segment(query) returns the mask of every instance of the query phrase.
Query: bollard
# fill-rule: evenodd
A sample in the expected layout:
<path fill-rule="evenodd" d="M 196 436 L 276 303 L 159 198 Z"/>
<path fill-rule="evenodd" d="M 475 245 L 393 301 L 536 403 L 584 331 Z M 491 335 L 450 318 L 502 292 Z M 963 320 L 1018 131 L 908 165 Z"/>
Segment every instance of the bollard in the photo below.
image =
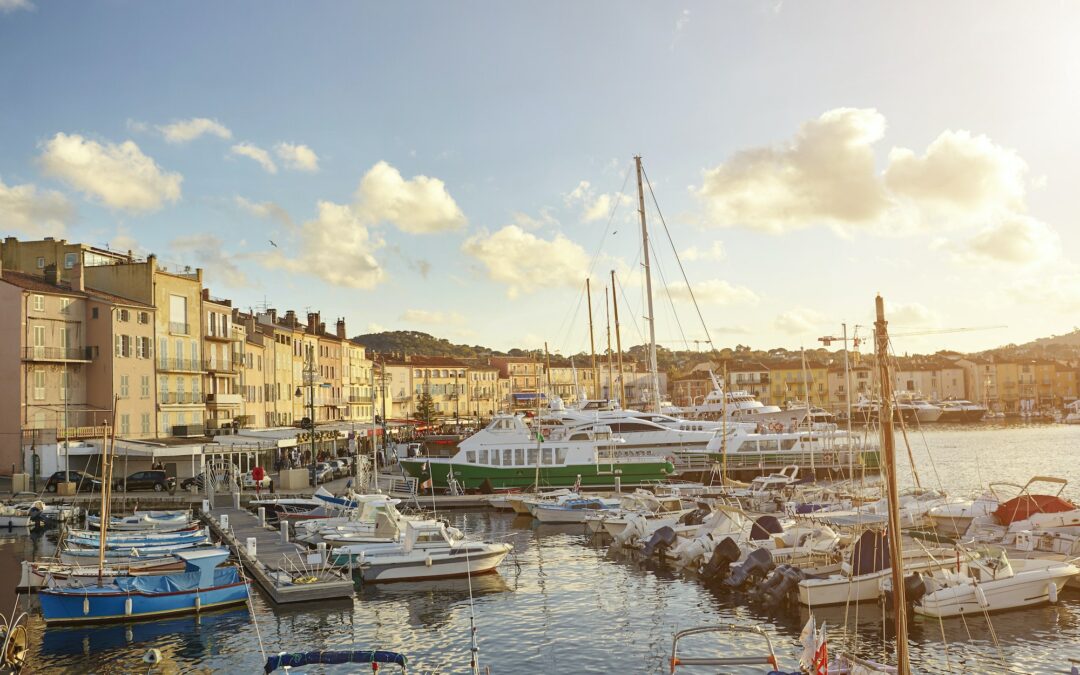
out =
<path fill-rule="evenodd" d="M 240 495 L 239 491 L 232 494 L 233 507 L 238 510 L 240 509 Z"/>
<path fill-rule="evenodd" d="M 251 559 L 256 559 L 257 541 L 257 537 L 248 537 L 246 540 L 246 546 L 247 556 Z"/>
<path fill-rule="evenodd" d="M 265 507 L 260 506 L 257 511 L 259 524 L 261 528 L 265 526 Z"/>
<path fill-rule="evenodd" d="M 280 522 L 280 539 L 282 544 L 287 544 L 289 541 L 289 537 L 288 522 L 284 520 Z"/>
<path fill-rule="evenodd" d="M 211 505 L 209 500 L 204 499 L 202 502 L 202 513 L 209 513 L 211 510 Z"/>
<path fill-rule="evenodd" d="M 621 476 L 614 476 L 614 487 L 616 493 L 621 493 Z"/>
<path fill-rule="evenodd" d="M 229 518 L 228 514 L 222 514 L 220 517 L 220 526 L 223 531 L 229 531 Z"/>
<path fill-rule="evenodd" d="M 326 542 L 319 542 L 317 545 L 317 551 L 320 564 L 325 565 L 327 561 L 326 552 Z"/>

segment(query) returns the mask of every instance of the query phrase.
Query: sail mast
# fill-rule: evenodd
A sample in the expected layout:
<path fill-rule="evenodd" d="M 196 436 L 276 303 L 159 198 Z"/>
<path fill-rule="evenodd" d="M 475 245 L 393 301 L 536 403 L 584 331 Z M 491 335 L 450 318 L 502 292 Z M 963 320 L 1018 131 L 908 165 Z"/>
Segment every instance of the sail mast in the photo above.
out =
<path fill-rule="evenodd" d="M 899 675 L 910 675 L 907 638 L 906 611 L 899 504 L 896 473 L 897 468 L 893 427 L 893 403 L 892 382 L 889 375 L 887 359 L 889 341 L 882 297 L 878 295 L 876 301 L 875 340 L 882 400 L 880 414 L 881 441 L 887 483 L 889 512 L 888 516 L 888 538 L 891 563 L 894 617 L 896 628 L 896 649 Z"/>
<path fill-rule="evenodd" d="M 652 381 L 652 395 L 654 412 L 660 412 L 660 398 L 655 329 L 649 245 L 643 187 L 643 173 L 640 155 L 636 155 L 634 159 L 636 168 L 639 203 L 639 212 L 642 232 L 643 262 L 645 270 L 647 306 L 649 327 L 650 343 L 649 348 L 650 370 Z"/>
<path fill-rule="evenodd" d="M 611 269 L 612 291 L 612 303 L 614 316 L 617 356 L 617 363 L 619 383 L 618 389 L 620 406 L 625 408 L 625 375 L 623 367 L 623 355 L 621 345 L 621 338 L 616 289 L 615 271 Z"/>
<path fill-rule="evenodd" d="M 587 278 L 586 284 L 588 311 L 591 361 L 593 384 L 593 398 L 599 399 L 599 382 L 596 357 L 592 308 L 591 299 L 591 280 Z"/>
<path fill-rule="evenodd" d="M 614 384 L 613 375 L 613 366 L 611 340 L 611 327 L 610 304 L 608 300 L 608 290 L 605 286 L 605 308 L 606 324 L 607 346 L 608 376 L 608 391 L 607 398 L 609 402 L 614 398 L 614 393 L 613 388 Z"/>

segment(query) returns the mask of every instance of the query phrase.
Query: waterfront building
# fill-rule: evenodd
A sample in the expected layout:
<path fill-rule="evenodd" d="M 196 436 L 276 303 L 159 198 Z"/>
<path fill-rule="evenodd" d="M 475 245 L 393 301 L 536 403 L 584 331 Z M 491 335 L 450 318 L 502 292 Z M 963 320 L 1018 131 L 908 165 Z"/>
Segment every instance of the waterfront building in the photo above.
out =
<path fill-rule="evenodd" d="M 895 373 L 894 389 L 897 394 L 908 394 L 925 398 L 930 400 L 965 399 L 967 395 L 963 368 L 950 361 L 931 357 L 902 359 Z"/>
<path fill-rule="evenodd" d="M 700 404 L 712 390 L 712 381 L 707 370 L 692 370 L 691 372 L 674 378 L 672 382 L 672 403 L 679 407 L 687 407 Z"/>
<path fill-rule="evenodd" d="M 276 309 L 270 308 L 256 316 L 257 331 L 263 335 L 264 357 L 267 361 L 264 379 L 265 392 L 264 399 L 268 419 L 267 426 L 285 426 L 292 425 L 294 421 L 294 414 L 295 389 L 300 381 L 293 366 L 295 348 L 293 343 L 295 316 L 294 312 L 289 312 L 279 320 Z"/>
<path fill-rule="evenodd" d="M 727 384 L 728 391 L 745 391 L 753 396 L 766 405 L 771 405 L 771 371 L 765 364 L 758 362 L 748 362 L 729 365 L 727 369 Z"/>
<path fill-rule="evenodd" d="M 781 406 L 798 403 L 824 407 L 829 404 L 827 390 L 829 380 L 827 364 L 808 360 L 804 368 L 802 360 L 798 360 L 770 362 L 764 364 L 768 367 L 771 396 L 769 404 Z"/>
<path fill-rule="evenodd" d="M 232 325 L 233 335 L 240 350 L 238 389 L 241 396 L 241 407 L 238 419 L 240 428 L 257 428 L 274 426 L 267 408 L 266 397 L 268 392 L 267 381 L 268 362 L 266 356 L 268 339 L 266 335 L 257 329 L 255 317 L 250 314 L 243 314 L 234 308 Z"/>
<path fill-rule="evenodd" d="M 239 387 L 240 369 L 244 358 L 242 336 L 234 333 L 232 301 L 210 297 L 209 289 L 202 289 L 202 344 L 204 376 L 203 390 L 205 394 L 207 411 L 206 428 L 212 433 L 240 424 L 241 407 L 243 402 Z"/>

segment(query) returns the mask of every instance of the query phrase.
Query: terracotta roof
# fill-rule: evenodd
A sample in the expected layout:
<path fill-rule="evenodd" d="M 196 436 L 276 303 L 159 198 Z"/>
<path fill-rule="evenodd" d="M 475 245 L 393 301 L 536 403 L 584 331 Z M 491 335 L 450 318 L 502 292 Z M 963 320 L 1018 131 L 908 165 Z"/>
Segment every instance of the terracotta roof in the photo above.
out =
<path fill-rule="evenodd" d="M 93 288 L 87 288 L 86 291 L 89 296 L 114 304 L 124 305 L 143 308 L 151 310 L 157 309 L 152 305 L 103 291 Z"/>
<path fill-rule="evenodd" d="M 2 280 L 14 286 L 33 292 L 85 297 L 85 293 L 73 290 L 68 283 L 61 281 L 58 286 L 50 283 L 43 277 L 10 270 L 2 270 Z"/>
<path fill-rule="evenodd" d="M 466 368 L 470 365 L 456 358 L 447 357 L 411 355 L 404 358 L 388 358 L 383 360 L 387 365 L 398 366 L 443 366 L 461 368 Z"/>

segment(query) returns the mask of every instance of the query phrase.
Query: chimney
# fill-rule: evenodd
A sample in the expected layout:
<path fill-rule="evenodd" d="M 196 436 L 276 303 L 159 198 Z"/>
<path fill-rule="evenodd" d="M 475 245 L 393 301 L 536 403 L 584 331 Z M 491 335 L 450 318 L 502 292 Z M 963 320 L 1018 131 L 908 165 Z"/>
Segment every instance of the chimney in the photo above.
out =
<path fill-rule="evenodd" d="M 56 265 L 52 264 L 45 267 L 44 273 L 45 281 L 51 285 L 58 286 L 60 282 L 60 272 Z"/>
<path fill-rule="evenodd" d="M 287 310 L 285 316 L 285 324 L 291 328 L 295 328 L 297 323 L 295 312 L 294 310 Z"/>
<path fill-rule="evenodd" d="M 276 308 L 267 308 L 265 313 L 269 316 L 271 324 L 277 324 L 277 312 Z"/>
<path fill-rule="evenodd" d="M 81 292 L 85 290 L 85 279 L 84 268 L 81 263 L 76 263 L 73 268 L 71 273 L 70 284 L 73 290 Z"/>
<path fill-rule="evenodd" d="M 208 301 L 210 298 L 210 292 L 208 288 L 202 288 L 201 291 L 201 296 L 204 301 Z"/>
<path fill-rule="evenodd" d="M 336 321 L 336 334 L 338 338 L 342 339 L 346 339 L 346 327 L 345 320 L 341 318 Z"/>

